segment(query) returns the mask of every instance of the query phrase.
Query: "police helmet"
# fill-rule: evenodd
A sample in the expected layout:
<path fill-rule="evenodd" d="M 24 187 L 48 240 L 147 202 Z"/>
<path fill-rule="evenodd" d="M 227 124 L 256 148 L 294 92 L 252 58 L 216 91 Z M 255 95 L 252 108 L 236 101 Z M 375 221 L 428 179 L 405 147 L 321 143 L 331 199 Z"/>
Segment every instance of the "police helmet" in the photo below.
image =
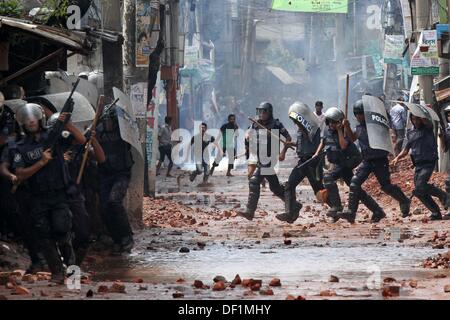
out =
<path fill-rule="evenodd" d="M 359 100 L 355 102 L 353 106 L 353 112 L 355 116 L 358 114 L 363 114 L 364 112 L 364 108 L 363 101 L 361 100 Z"/>
<path fill-rule="evenodd" d="M 60 115 L 60 112 L 59 112 L 52 114 L 48 120 L 47 121 L 47 128 L 50 128 L 54 126 L 58 119 Z"/>
<path fill-rule="evenodd" d="M 338 122 L 342 121 L 345 117 L 344 113 L 339 109 L 335 107 L 332 107 L 327 110 L 326 111 L 324 115 L 327 122 L 328 124 L 328 121 Z"/>
<path fill-rule="evenodd" d="M 292 120 L 297 124 L 301 124 L 298 120 L 298 119 L 303 117 L 305 113 L 309 111 L 309 107 L 304 103 L 297 101 L 290 106 L 288 113 L 290 119 Z"/>
<path fill-rule="evenodd" d="M 18 110 L 16 114 L 16 119 L 20 126 L 23 128 L 26 123 L 31 120 L 35 120 L 39 122 L 41 128 L 43 128 L 43 125 L 45 121 L 45 114 L 43 109 L 40 105 L 33 103 L 28 103 L 18 109 Z"/>
<path fill-rule="evenodd" d="M 267 102 L 262 102 L 256 109 L 257 111 L 258 116 L 259 114 L 260 116 L 261 112 L 265 112 L 269 113 L 269 118 L 272 118 L 273 116 L 273 105 L 271 103 Z"/>

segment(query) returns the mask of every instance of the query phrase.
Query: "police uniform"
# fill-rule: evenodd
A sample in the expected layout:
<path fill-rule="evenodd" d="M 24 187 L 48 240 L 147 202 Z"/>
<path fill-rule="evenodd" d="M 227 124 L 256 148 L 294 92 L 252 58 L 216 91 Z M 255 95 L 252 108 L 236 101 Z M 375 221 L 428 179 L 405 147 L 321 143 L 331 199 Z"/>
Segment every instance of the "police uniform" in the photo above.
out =
<path fill-rule="evenodd" d="M 26 273 L 34 273 L 38 271 L 44 271 L 45 259 L 39 251 L 39 240 L 33 230 L 33 225 L 31 219 L 31 208 L 30 201 L 31 195 L 26 183 L 23 183 L 17 187 L 17 189 L 13 195 L 11 192 L 13 186 L 9 181 L 5 181 L 6 188 L 5 192 L 9 197 L 10 204 L 13 204 L 15 213 L 14 222 L 17 231 L 22 240 L 31 260 L 31 264 Z M 17 151 L 17 144 L 15 139 L 10 138 L 7 144 L 3 149 L 1 154 L 0 163 L 6 164 L 10 172 L 15 173 L 14 162 L 14 156 Z"/>
<path fill-rule="evenodd" d="M 268 159 L 272 158 L 271 134 L 266 130 L 261 128 L 254 123 L 251 128 L 255 134 L 253 138 L 257 144 L 256 152 L 257 166 L 253 174 L 249 180 L 249 195 L 247 205 L 246 215 L 253 217 L 256 210 L 260 195 L 260 185 L 264 178 L 266 179 L 272 192 L 284 202 L 284 189 L 280 184 L 279 180 L 273 168 L 275 165 Z M 277 119 L 271 118 L 264 126 L 269 130 L 278 130 L 281 135 L 290 141 L 291 137 L 282 123 Z M 252 141 L 246 140 L 246 144 L 249 148 Z M 278 161 L 278 154 L 276 155 L 276 161 Z M 267 147 L 262 148 L 263 144 Z"/>
<path fill-rule="evenodd" d="M 407 142 L 405 146 L 405 150 L 411 150 L 411 158 L 415 168 L 415 174 L 414 178 L 415 188 L 412 195 L 416 196 L 432 213 L 432 218 L 441 219 L 441 214 L 439 207 L 432 197 L 437 197 L 445 207 L 448 207 L 450 199 L 447 193 L 446 193 L 432 184 L 428 183 L 436 165 L 438 159 L 437 144 L 432 125 L 424 125 L 419 128 L 415 128 L 407 130 Z"/>
<path fill-rule="evenodd" d="M 338 217 L 337 213 L 342 211 L 342 205 L 336 181 L 341 178 L 342 178 L 347 185 L 350 186 L 353 175 L 353 167 L 357 165 L 357 155 L 350 153 L 351 148 L 356 148 L 354 144 L 346 137 L 346 139 L 348 146 L 346 150 L 341 149 L 339 142 L 338 132 L 330 128 L 325 130 L 325 134 L 323 138 L 327 160 L 331 164 L 331 168 L 324 173 L 324 186 L 327 190 L 328 194 L 328 201 L 331 207 L 327 215 L 331 217 L 336 221 Z M 381 209 L 374 199 L 367 194 L 363 189 L 359 194 L 359 198 L 366 207 L 373 212 L 380 211 Z"/>
<path fill-rule="evenodd" d="M 59 145 L 54 149 L 53 159 L 49 162 L 26 181 L 30 192 L 30 204 L 32 221 L 36 235 L 39 240 L 40 248 L 44 256 L 53 275 L 60 275 L 64 273 L 62 261 L 57 249 L 57 245 L 66 265 L 70 265 L 74 264 L 74 255 L 71 240 L 72 216 L 67 201 L 68 174 L 67 169 L 64 164 L 63 154 Z M 44 143 L 48 136 L 48 131 L 42 128 L 39 140 L 35 140 L 32 135 L 27 135 L 17 143 L 17 151 L 13 158 L 14 168 L 26 168 L 32 166 L 41 159 L 44 149 Z"/>
<path fill-rule="evenodd" d="M 133 241 L 133 233 L 130 224 L 127 212 L 123 205 L 123 201 L 127 192 L 131 177 L 131 170 L 134 163 L 131 151 L 131 145 L 122 139 L 120 133 L 120 129 L 117 123 L 117 115 L 114 115 L 116 123 L 112 131 L 107 130 L 103 119 L 102 118 L 97 128 L 97 140 L 103 149 L 106 156 L 106 161 L 98 166 L 100 183 L 100 196 L 104 222 L 112 239 L 116 245 L 123 246 L 129 246 Z"/>
<path fill-rule="evenodd" d="M 321 138 L 321 131 L 318 129 L 312 140 L 301 130 L 299 130 L 297 136 L 297 146 L 296 150 L 299 158 L 298 164 L 294 168 L 291 173 L 288 180 L 285 185 L 285 211 L 292 216 L 298 205 L 296 202 L 296 195 L 295 191 L 297 187 L 306 176 L 315 194 L 324 188 L 317 171 L 317 167 L 321 161 L 320 156 L 313 160 L 309 164 L 302 166 L 305 162 L 311 159 L 320 144 Z"/>
<path fill-rule="evenodd" d="M 73 216 L 73 225 L 72 230 L 74 234 L 73 242 L 72 240 L 76 261 L 76 265 L 81 265 L 82 262 L 88 250 L 90 237 L 90 222 L 89 215 L 86 208 L 84 190 L 82 185 L 76 185 L 76 180 L 80 171 L 83 153 L 86 145 L 71 145 L 73 138 L 68 138 L 65 144 L 67 147 L 65 151 L 71 152 L 71 159 L 66 163 L 68 168 L 71 180 L 70 181 L 68 204 Z"/>
<path fill-rule="evenodd" d="M 388 152 L 384 150 L 371 148 L 369 144 L 369 140 L 366 123 L 364 122 L 356 126 L 356 134 L 361 151 L 362 157 L 362 161 L 351 181 L 349 193 L 349 210 L 352 214 L 356 214 L 359 203 L 359 195 L 362 190 L 361 186 L 368 178 L 371 173 L 373 173 L 381 186 L 381 189 L 400 203 L 402 212 L 405 217 L 409 214 L 409 207 L 410 201 L 401 190 L 398 186 L 392 184 L 390 178 L 389 164 L 388 157 Z M 383 212 L 379 212 L 380 216 L 384 216 Z"/>

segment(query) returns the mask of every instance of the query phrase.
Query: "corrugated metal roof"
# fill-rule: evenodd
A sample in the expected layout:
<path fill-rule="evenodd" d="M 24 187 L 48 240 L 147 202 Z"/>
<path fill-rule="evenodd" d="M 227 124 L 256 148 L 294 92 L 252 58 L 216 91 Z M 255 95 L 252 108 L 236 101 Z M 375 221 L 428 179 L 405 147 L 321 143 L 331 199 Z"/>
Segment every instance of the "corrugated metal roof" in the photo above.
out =
<path fill-rule="evenodd" d="M 59 28 L 36 24 L 26 20 L 18 19 L 2 16 L 0 16 L 0 28 L 4 25 L 12 28 L 16 28 L 21 30 L 60 44 L 73 52 L 82 53 L 87 53 L 91 48 L 86 39 L 86 34 L 81 31 L 73 31 Z"/>
<path fill-rule="evenodd" d="M 268 70 L 275 76 L 284 84 L 286 85 L 297 84 L 302 84 L 302 83 L 295 79 L 289 74 L 284 70 L 281 68 L 273 66 L 266 66 L 267 71 Z"/>

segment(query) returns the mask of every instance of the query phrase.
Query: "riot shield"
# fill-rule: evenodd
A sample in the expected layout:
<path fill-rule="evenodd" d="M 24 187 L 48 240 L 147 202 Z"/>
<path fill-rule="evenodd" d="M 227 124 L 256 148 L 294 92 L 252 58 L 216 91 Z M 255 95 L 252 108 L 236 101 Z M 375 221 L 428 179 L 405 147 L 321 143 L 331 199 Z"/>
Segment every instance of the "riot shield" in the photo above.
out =
<path fill-rule="evenodd" d="M 373 96 L 364 95 L 362 98 L 363 101 L 365 118 L 370 147 L 374 149 L 379 149 L 384 150 L 394 155 L 394 149 L 390 134 L 389 127 L 389 123 L 387 115 L 385 106 L 381 100 Z"/>
<path fill-rule="evenodd" d="M 289 117 L 304 128 L 308 134 L 310 140 L 312 141 L 315 135 L 320 128 L 319 123 L 317 117 L 310 109 L 306 104 L 299 102 L 295 102 L 291 107 Z"/>
<path fill-rule="evenodd" d="M 115 87 L 113 88 L 114 98 L 119 100 L 116 106 L 117 115 L 120 129 L 121 138 L 125 141 L 129 143 L 139 154 L 143 158 L 142 144 L 140 140 L 139 128 L 130 99 L 130 98 L 121 91 Z"/>
<path fill-rule="evenodd" d="M 92 122 L 95 116 L 95 110 L 86 98 L 78 92 L 74 92 L 72 98 L 74 102 L 74 109 L 71 118 L 71 120 L 77 128 L 79 128 L 82 132 Z M 41 105 L 46 107 L 55 112 L 60 112 L 71 92 L 62 92 L 64 93 L 53 94 L 35 97 L 27 98 L 27 102 L 37 103 Z"/>

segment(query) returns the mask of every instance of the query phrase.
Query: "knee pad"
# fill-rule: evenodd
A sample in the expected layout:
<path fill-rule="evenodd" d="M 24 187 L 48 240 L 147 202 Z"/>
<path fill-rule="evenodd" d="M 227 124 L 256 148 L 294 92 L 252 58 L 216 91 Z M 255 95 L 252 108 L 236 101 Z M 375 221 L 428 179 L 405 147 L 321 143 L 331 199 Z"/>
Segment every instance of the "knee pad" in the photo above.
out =
<path fill-rule="evenodd" d="M 328 189 L 329 188 L 336 186 L 336 181 L 333 179 L 326 179 L 324 176 L 324 180 L 323 183 L 324 187 Z"/>
<path fill-rule="evenodd" d="M 355 180 L 357 179 L 352 179 L 351 183 L 349 187 L 349 191 L 353 193 L 357 193 L 361 191 L 361 185 Z"/>

